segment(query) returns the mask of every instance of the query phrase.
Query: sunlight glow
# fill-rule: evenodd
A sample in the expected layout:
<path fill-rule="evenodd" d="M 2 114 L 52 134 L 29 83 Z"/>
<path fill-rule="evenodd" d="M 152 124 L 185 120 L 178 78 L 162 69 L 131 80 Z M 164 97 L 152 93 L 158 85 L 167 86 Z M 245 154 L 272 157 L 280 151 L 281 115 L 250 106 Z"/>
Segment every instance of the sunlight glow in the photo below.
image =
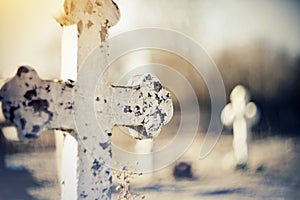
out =
<path fill-rule="evenodd" d="M 18 137 L 17 129 L 13 126 L 7 126 L 9 127 L 4 127 L 2 128 L 2 132 L 6 140 L 7 139 L 9 141 L 20 141 Z"/>
<path fill-rule="evenodd" d="M 69 26 L 64 26 L 63 29 L 61 45 L 61 76 L 62 80 L 68 80 L 66 79 L 76 80 L 77 78 L 77 60 L 78 44 L 77 33 L 77 25 L 73 25 Z"/>
<path fill-rule="evenodd" d="M 74 137 L 67 133 L 62 131 L 57 130 L 55 131 L 56 145 L 57 163 L 57 167 L 59 175 L 59 180 L 61 183 L 61 199 L 77 199 L 76 186 L 77 188 L 77 151 L 78 153 L 77 143 L 76 139 Z"/>

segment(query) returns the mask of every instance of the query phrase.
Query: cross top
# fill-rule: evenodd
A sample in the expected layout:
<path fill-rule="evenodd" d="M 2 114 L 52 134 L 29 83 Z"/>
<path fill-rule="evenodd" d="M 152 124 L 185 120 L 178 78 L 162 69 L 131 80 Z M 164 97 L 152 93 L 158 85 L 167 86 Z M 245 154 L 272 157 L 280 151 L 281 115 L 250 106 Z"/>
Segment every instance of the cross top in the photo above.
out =
<path fill-rule="evenodd" d="M 232 126 L 234 121 L 234 120 L 238 119 L 243 118 L 247 119 L 249 122 L 252 118 L 252 121 L 255 121 L 255 117 L 257 113 L 257 109 L 256 105 L 252 102 L 249 102 L 250 98 L 250 97 L 249 93 L 245 87 L 241 85 L 237 85 L 232 91 L 230 95 L 230 97 L 231 103 L 227 104 L 223 110 L 221 115 L 221 119 L 225 126 Z"/>

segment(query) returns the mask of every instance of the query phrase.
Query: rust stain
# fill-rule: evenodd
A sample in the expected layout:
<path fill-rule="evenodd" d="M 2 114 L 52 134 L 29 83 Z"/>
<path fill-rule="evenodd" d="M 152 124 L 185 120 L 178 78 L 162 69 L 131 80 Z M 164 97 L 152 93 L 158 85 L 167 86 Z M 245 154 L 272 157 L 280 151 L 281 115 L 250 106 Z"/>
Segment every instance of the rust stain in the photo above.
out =
<path fill-rule="evenodd" d="M 96 0 L 95 3 L 97 6 L 101 7 L 102 5 L 101 1 L 100 0 Z"/>
<path fill-rule="evenodd" d="M 70 7 L 70 12 L 73 12 L 75 9 L 76 8 L 74 2 L 72 0 Z"/>
<path fill-rule="evenodd" d="M 93 4 L 89 1 L 88 0 L 84 10 L 84 13 L 87 13 L 91 15 L 93 12 Z"/>
<path fill-rule="evenodd" d="M 100 35 L 101 42 L 106 41 L 108 37 L 109 22 L 106 18 L 106 20 L 105 23 L 101 26 Z"/>
<path fill-rule="evenodd" d="M 90 27 L 94 25 L 94 24 L 90 19 L 87 24 L 87 28 L 89 29 Z"/>
<path fill-rule="evenodd" d="M 83 22 L 81 20 L 77 23 L 78 33 L 78 37 L 80 37 L 81 33 L 82 35 L 83 29 Z"/>

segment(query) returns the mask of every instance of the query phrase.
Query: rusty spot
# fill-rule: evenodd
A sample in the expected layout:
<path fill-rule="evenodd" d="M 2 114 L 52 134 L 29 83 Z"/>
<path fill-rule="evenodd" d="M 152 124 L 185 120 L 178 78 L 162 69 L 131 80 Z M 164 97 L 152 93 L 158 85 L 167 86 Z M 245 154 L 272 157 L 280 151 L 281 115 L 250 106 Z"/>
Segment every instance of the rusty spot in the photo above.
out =
<path fill-rule="evenodd" d="M 75 5 L 73 1 L 72 0 L 70 7 L 70 12 L 73 12 L 75 9 Z"/>
<path fill-rule="evenodd" d="M 66 15 L 69 15 L 70 13 L 71 7 L 70 9 L 69 3 L 70 2 L 66 1 L 64 3 L 64 11 Z"/>
<path fill-rule="evenodd" d="M 102 5 L 101 1 L 97 0 L 95 2 L 95 4 L 100 7 L 102 6 Z"/>
<path fill-rule="evenodd" d="M 109 21 L 107 19 L 101 27 L 100 34 L 100 36 L 101 42 L 106 41 L 108 36 Z"/>
<path fill-rule="evenodd" d="M 91 15 L 93 10 L 93 4 L 89 1 L 88 0 L 84 10 L 84 13 L 87 13 Z"/>
<path fill-rule="evenodd" d="M 89 29 L 90 27 L 94 25 L 94 24 L 90 19 L 87 24 L 87 28 Z"/>
<path fill-rule="evenodd" d="M 80 37 L 81 33 L 82 35 L 83 29 L 83 22 L 80 20 L 77 24 L 78 33 L 78 37 Z"/>

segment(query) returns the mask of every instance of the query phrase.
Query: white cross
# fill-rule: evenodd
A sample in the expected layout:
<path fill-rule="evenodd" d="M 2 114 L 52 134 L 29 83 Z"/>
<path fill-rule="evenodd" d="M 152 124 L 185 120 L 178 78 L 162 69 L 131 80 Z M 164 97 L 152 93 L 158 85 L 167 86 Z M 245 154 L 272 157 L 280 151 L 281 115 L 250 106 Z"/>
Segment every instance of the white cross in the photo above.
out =
<path fill-rule="evenodd" d="M 221 120 L 225 126 L 233 126 L 233 148 L 237 163 L 237 167 L 246 167 L 248 159 L 248 150 L 250 129 L 256 120 L 257 112 L 257 107 L 253 102 L 249 102 L 249 96 L 248 92 L 245 87 L 241 86 L 242 85 L 237 85 L 232 91 L 230 97 L 231 103 L 227 104 L 223 110 L 221 114 Z"/>
<path fill-rule="evenodd" d="M 102 199 L 109 195 L 109 191 L 111 180 L 111 176 L 110 169 L 104 166 L 104 161 L 110 160 L 111 156 L 110 139 L 112 129 L 116 125 L 124 126 L 135 130 L 133 138 L 151 138 L 158 135 L 162 126 L 166 124 L 170 119 L 172 115 L 172 103 L 170 93 L 163 88 L 157 78 L 149 74 L 138 76 L 141 84 L 128 86 L 112 86 L 108 83 L 104 81 L 100 81 L 94 103 L 97 110 L 97 117 L 105 134 L 104 140 L 101 134 L 88 132 L 90 124 L 85 124 L 88 133 L 80 133 L 77 137 L 89 144 L 90 150 L 100 152 L 97 159 L 93 158 L 88 162 L 82 162 L 79 169 L 82 180 L 79 182 L 80 196 L 91 195 L 96 197 L 101 193 Z M 78 86 L 69 81 L 65 82 L 57 82 L 41 80 L 34 69 L 25 66 L 20 67 L 15 77 L 13 78 L 2 87 L 0 93 L 0 98 L 2 102 L 2 108 L 5 118 L 15 125 L 18 131 L 18 135 L 21 140 L 29 140 L 38 137 L 42 128 L 54 129 L 66 131 L 77 130 L 72 116 L 77 108 L 72 96 Z M 86 160 L 87 154 L 86 146 L 79 146 L 84 147 L 83 151 L 83 155 L 79 155 L 79 160 Z M 90 188 L 97 189 L 102 188 L 105 192 L 83 190 L 82 188 Z M 82 97 L 82 101 L 85 101 L 85 97 Z"/>
<path fill-rule="evenodd" d="M 112 86 L 104 80 L 100 82 L 98 96 L 95 100 L 95 104 L 99 112 L 97 117 L 101 122 L 102 127 L 107 135 L 106 139 L 100 143 L 96 140 L 99 135 L 92 133 L 86 134 L 74 135 L 77 140 L 89 141 L 89 143 L 96 143 L 97 147 L 92 147 L 103 153 L 95 158 L 88 154 L 85 146 L 78 142 L 78 165 L 76 179 L 78 181 L 77 194 L 74 196 L 68 196 L 68 184 L 73 180 L 68 180 L 63 192 L 63 199 L 72 199 L 77 195 L 77 199 L 110 199 L 111 191 L 111 173 L 110 168 L 104 166 L 103 161 L 111 158 L 110 136 L 112 127 L 116 124 L 126 126 L 139 132 L 132 136 L 136 137 L 143 137 L 150 138 L 156 135 L 160 132 L 161 126 L 168 122 L 172 115 L 172 104 L 169 93 L 162 88 L 157 78 L 147 73 L 146 75 L 139 77 L 140 85 L 133 85 L 125 87 Z M 5 117 L 17 127 L 19 137 L 25 140 L 37 137 L 43 128 L 54 129 L 70 132 L 75 129 L 73 120 L 70 119 L 76 106 L 76 102 L 72 102 L 72 94 L 75 87 L 73 81 L 61 82 L 57 82 L 41 80 L 33 69 L 28 67 L 21 67 L 18 71 L 17 75 L 1 89 L 1 93 L 2 105 Z M 63 29 L 65 34 L 69 29 L 67 25 L 76 24 L 79 31 L 78 46 L 77 58 L 77 67 L 80 66 L 89 53 L 107 37 L 107 31 L 110 25 L 116 23 L 119 13 L 115 5 L 110 1 L 94 0 L 67 0 L 64 4 L 64 15 L 57 20 L 64 26 Z M 146 102 L 141 98 L 137 98 L 137 93 L 146 93 L 144 92 L 156 94 L 163 99 L 158 99 L 159 103 L 155 99 L 147 98 Z M 62 49 L 63 55 L 62 63 L 76 63 L 75 61 L 64 62 L 73 57 L 68 54 L 74 52 L 64 51 L 64 45 Z M 141 103 L 145 105 L 145 110 L 139 114 L 131 109 L 141 105 Z M 160 118 L 156 113 L 157 109 L 165 116 Z M 74 46 L 75 41 L 71 42 L 66 45 Z M 161 102 L 165 103 L 164 107 L 160 107 Z M 70 66 L 62 66 L 62 70 L 66 67 Z M 65 59 L 67 54 L 70 58 Z M 112 94 L 116 95 L 112 99 Z M 112 112 L 117 114 L 112 116 Z M 62 142 L 66 143 L 67 139 Z M 113 105 L 111 109 L 109 105 Z"/>
<path fill-rule="evenodd" d="M 60 10 L 56 15 L 56 20 L 60 23 L 63 28 L 63 34 L 65 41 L 62 41 L 62 71 L 72 71 L 71 76 L 62 77 L 65 79 L 67 78 L 72 79 L 76 77 L 80 66 L 89 53 L 97 46 L 106 39 L 109 26 L 116 24 L 119 18 L 119 11 L 116 5 L 112 1 L 94 0 L 62 0 L 63 4 Z M 97 181 L 94 177 L 81 174 L 79 168 L 84 168 L 90 167 L 88 163 L 93 161 L 91 157 L 84 156 L 86 150 L 82 143 L 78 142 L 68 134 L 63 133 L 58 130 L 56 135 L 58 146 L 62 145 L 62 151 L 67 153 L 62 153 L 62 165 L 63 167 L 61 175 L 63 175 L 62 180 L 65 184 L 62 185 L 62 199 L 67 199 L 84 198 L 87 194 L 82 193 L 90 190 L 90 185 L 94 185 Z M 65 158 L 73 158 L 77 156 L 78 160 L 79 169 L 70 170 L 70 162 L 75 161 L 77 160 L 68 160 Z M 74 181 L 74 174 L 79 174 L 75 176 L 78 181 L 78 186 L 74 185 L 77 181 Z M 71 155 L 70 151 L 66 151 L 70 147 L 75 153 Z M 110 191 L 106 189 L 107 196 L 110 196 Z M 77 38 L 71 37 L 74 40 L 70 40 L 70 36 L 78 36 Z M 105 186 L 97 188 L 101 191 Z M 88 198 L 98 195 L 93 194 Z M 75 47 L 78 52 L 74 51 Z M 76 66 L 71 64 L 77 64 Z M 65 173 L 71 173 L 68 175 Z"/>

